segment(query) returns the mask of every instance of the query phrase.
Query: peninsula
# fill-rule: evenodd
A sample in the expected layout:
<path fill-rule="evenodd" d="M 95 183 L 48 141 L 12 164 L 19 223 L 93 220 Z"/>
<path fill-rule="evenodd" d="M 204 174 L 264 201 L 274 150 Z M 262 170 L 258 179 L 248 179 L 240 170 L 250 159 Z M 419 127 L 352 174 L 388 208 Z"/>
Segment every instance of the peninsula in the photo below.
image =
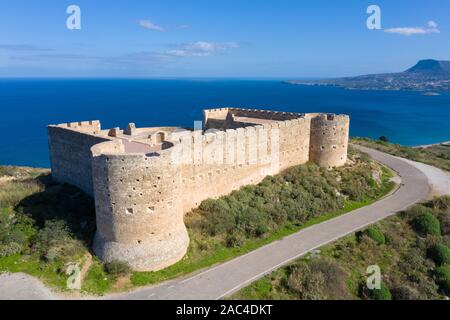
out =
<path fill-rule="evenodd" d="M 414 66 L 403 72 L 397 73 L 372 74 L 353 77 L 347 77 L 326 79 L 314 80 L 291 80 L 287 83 L 303 85 L 332 86 L 341 87 L 346 89 L 363 90 L 410 90 L 432 92 L 427 95 L 436 95 L 436 92 L 446 92 L 450 91 L 450 61 L 441 61 L 429 59 L 420 61 Z"/>

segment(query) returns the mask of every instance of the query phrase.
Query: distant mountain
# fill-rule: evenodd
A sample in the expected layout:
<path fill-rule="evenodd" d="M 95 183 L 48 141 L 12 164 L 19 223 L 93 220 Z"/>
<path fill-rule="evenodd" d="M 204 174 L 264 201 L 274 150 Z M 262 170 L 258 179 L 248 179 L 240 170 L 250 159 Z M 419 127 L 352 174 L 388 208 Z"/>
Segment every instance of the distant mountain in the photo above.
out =
<path fill-rule="evenodd" d="M 405 71 L 398 73 L 376 74 L 366 75 L 354 77 L 348 77 L 317 80 L 293 80 L 287 81 L 292 84 L 315 85 L 336 86 L 348 89 L 371 90 L 411 90 L 441 92 L 446 91 L 450 91 L 450 61 L 441 61 L 429 59 L 419 61 L 416 65 Z"/>
<path fill-rule="evenodd" d="M 419 61 L 416 65 L 406 71 L 408 73 L 414 73 L 425 74 L 431 76 L 436 76 L 445 75 L 448 77 L 450 74 L 450 61 L 439 61 L 430 59 L 428 60 L 423 60 Z"/>

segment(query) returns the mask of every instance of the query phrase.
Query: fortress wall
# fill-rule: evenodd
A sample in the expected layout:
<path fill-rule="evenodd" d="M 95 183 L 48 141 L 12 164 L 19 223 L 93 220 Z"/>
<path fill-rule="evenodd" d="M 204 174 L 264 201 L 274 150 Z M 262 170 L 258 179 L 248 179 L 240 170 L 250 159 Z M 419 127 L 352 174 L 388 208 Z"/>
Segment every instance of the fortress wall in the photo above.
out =
<path fill-rule="evenodd" d="M 185 160 L 182 165 L 183 207 L 185 212 L 197 206 L 204 200 L 208 198 L 216 198 L 246 185 L 258 183 L 268 175 L 277 174 L 282 168 L 304 163 L 308 161 L 309 147 L 309 122 L 304 119 L 291 121 L 283 126 L 278 123 L 274 123 L 216 132 L 194 132 L 189 135 L 184 135 L 180 138 L 181 148 Z M 281 157 L 284 149 L 285 156 Z"/>
<path fill-rule="evenodd" d="M 225 109 L 205 110 L 205 121 L 213 128 L 220 128 L 224 130 L 164 132 L 166 142 L 159 147 L 147 145 L 145 149 L 137 136 L 130 141 L 107 136 L 106 131 L 102 131 L 98 121 L 83 122 L 49 126 L 49 142 L 54 180 L 74 184 L 95 197 L 97 228 L 93 251 L 104 261 L 122 260 L 128 262 L 135 270 L 150 271 L 162 269 L 181 259 L 186 252 L 189 240 L 183 221 L 183 214 L 195 207 L 208 198 L 216 198 L 246 185 L 258 183 L 268 175 L 276 174 L 289 167 L 311 161 L 321 166 L 330 167 L 344 165 L 347 157 L 349 117 L 340 115 L 286 113 L 248 109 Z M 150 132 L 157 134 L 159 129 L 143 128 L 142 134 Z"/>
<path fill-rule="evenodd" d="M 48 127 L 48 134 L 52 176 L 53 180 L 63 183 L 68 183 L 78 187 L 89 195 L 93 196 L 91 165 L 91 153 L 90 149 L 93 145 L 110 140 L 106 137 L 92 135 L 100 131 L 100 124 L 97 120 L 88 122 L 72 123 Z"/>
<path fill-rule="evenodd" d="M 229 108 L 228 111 L 231 114 L 235 116 L 252 118 L 263 119 L 278 121 L 284 121 L 291 120 L 299 118 L 303 116 L 303 114 L 297 113 L 287 112 L 283 112 L 267 110 L 238 108 Z"/>
<path fill-rule="evenodd" d="M 310 156 L 311 160 L 321 166 L 328 167 L 335 167 L 345 165 L 347 158 L 349 131 L 349 117 L 345 115 L 334 115 L 320 114 L 311 118 L 311 133 Z"/>
<path fill-rule="evenodd" d="M 189 239 L 183 221 L 183 212 L 181 198 L 181 170 L 179 166 L 172 165 L 170 161 L 170 149 L 161 151 L 155 156 L 147 156 L 143 154 L 123 154 L 117 153 L 120 147 L 113 150 L 113 145 L 117 146 L 122 144 L 119 139 L 113 143 L 107 142 L 91 148 L 94 155 L 93 162 L 93 171 L 96 206 L 97 230 L 94 247 L 96 254 L 105 261 L 121 260 L 126 261 L 136 270 L 154 270 L 161 269 L 176 262 L 183 257 L 187 250 Z"/>
<path fill-rule="evenodd" d="M 205 129 L 217 128 L 218 129 L 234 129 L 245 126 L 253 126 L 252 122 L 248 123 L 234 122 L 233 117 L 239 117 L 251 119 L 259 119 L 277 121 L 284 121 L 296 119 L 303 117 L 304 115 L 299 113 L 283 112 L 273 111 L 267 110 L 251 109 L 229 108 L 219 108 L 215 109 L 204 110 L 204 119 Z"/>
<path fill-rule="evenodd" d="M 310 128 L 310 122 L 304 118 L 297 118 L 299 119 L 290 120 L 278 123 L 280 132 L 280 170 L 283 170 L 292 166 L 303 164 L 309 161 Z"/>

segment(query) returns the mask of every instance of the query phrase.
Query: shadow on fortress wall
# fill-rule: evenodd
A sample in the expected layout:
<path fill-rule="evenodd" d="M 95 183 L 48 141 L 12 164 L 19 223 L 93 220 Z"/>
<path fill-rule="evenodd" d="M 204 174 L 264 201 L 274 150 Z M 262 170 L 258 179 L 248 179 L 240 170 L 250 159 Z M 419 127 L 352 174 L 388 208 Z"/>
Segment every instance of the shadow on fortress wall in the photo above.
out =
<path fill-rule="evenodd" d="M 34 181 L 42 186 L 43 191 L 38 193 L 33 194 L 25 198 L 16 206 L 16 210 L 32 217 L 39 228 L 44 227 L 46 221 L 51 220 L 59 220 L 64 221 L 68 228 L 75 238 L 82 241 L 90 249 L 96 227 L 94 200 L 79 189 L 73 186 L 66 184 L 61 184 L 53 182 L 50 174 L 38 176 Z"/>

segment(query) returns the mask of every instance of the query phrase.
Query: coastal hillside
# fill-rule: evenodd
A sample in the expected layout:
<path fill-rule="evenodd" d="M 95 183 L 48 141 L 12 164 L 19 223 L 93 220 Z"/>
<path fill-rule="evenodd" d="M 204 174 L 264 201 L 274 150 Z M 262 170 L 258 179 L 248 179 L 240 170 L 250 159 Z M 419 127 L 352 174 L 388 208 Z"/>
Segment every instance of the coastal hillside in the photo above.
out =
<path fill-rule="evenodd" d="M 439 168 L 443 170 L 450 171 L 450 143 L 445 143 L 421 147 L 412 148 L 389 142 L 386 137 L 382 137 L 378 140 L 366 138 L 355 137 L 351 139 L 351 143 L 357 144 L 363 146 L 374 149 L 403 158 L 427 164 Z"/>
<path fill-rule="evenodd" d="M 268 176 L 259 184 L 244 187 L 218 199 L 209 199 L 202 202 L 200 206 L 187 214 L 184 219 L 191 239 L 188 253 L 180 262 L 157 272 L 132 272 L 127 265 L 119 261 L 104 264 L 95 257 L 91 258 L 89 253 L 96 227 L 94 203 L 92 199 L 75 187 L 52 182 L 48 170 L 38 170 L 16 167 L 0 167 L 0 266 L 0 272 L 23 272 L 39 278 L 47 284 L 64 291 L 68 291 L 67 280 L 71 273 L 71 266 L 78 266 L 81 270 L 81 291 L 92 294 L 102 294 L 112 291 L 120 291 L 139 286 L 156 283 L 184 275 L 236 257 L 307 227 L 327 220 L 376 201 L 391 191 L 394 186 L 391 172 L 364 154 L 350 148 L 348 165 L 330 171 L 312 164 L 296 166 L 274 176 Z"/>
<path fill-rule="evenodd" d="M 348 236 L 321 248 L 287 266 L 276 271 L 236 293 L 232 298 L 245 300 L 256 299 L 275 300 L 279 299 L 300 300 L 342 299 L 371 300 L 415 300 L 446 299 L 450 293 L 450 260 L 449 237 L 450 197 L 440 197 L 426 203 L 416 205 L 397 215 L 388 218 L 355 234 Z M 368 290 L 366 284 L 368 266 L 379 266 L 381 271 L 381 285 L 379 289 Z"/>
<path fill-rule="evenodd" d="M 292 84 L 337 86 L 348 89 L 365 90 L 412 90 L 434 92 L 446 92 L 450 91 L 450 61 L 441 61 L 430 59 L 419 61 L 417 64 L 403 72 L 397 73 L 373 74 L 360 76 L 315 80 L 292 80 L 288 82 Z"/>

